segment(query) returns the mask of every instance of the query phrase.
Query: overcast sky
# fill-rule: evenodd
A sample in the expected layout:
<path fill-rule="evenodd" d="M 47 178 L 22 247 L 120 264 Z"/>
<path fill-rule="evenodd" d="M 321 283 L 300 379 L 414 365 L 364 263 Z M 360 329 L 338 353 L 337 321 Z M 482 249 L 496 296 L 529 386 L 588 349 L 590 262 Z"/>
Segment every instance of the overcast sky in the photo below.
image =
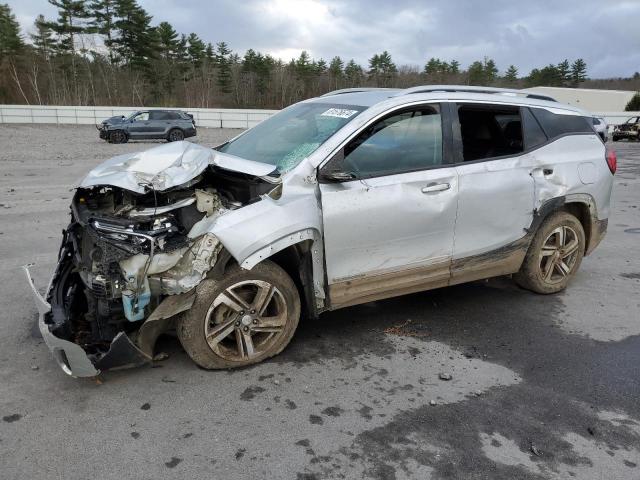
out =
<path fill-rule="evenodd" d="M 465 67 L 471 62 L 486 56 L 494 58 L 502 73 L 510 64 L 518 65 L 521 75 L 527 74 L 531 68 L 581 57 L 587 61 L 589 76 L 593 78 L 629 76 L 640 69 L 640 0 L 344 0 L 138 0 L 154 18 L 154 24 L 167 20 L 181 33 L 195 32 L 207 42 L 225 41 L 240 55 L 250 48 L 288 60 L 306 49 L 315 59 L 339 55 L 346 60 L 353 58 L 364 66 L 372 54 L 388 49 L 397 65 L 423 65 L 428 58 L 457 59 Z M 26 33 L 32 29 L 33 21 L 38 13 L 54 19 L 56 10 L 45 0 L 7 0 Z"/>

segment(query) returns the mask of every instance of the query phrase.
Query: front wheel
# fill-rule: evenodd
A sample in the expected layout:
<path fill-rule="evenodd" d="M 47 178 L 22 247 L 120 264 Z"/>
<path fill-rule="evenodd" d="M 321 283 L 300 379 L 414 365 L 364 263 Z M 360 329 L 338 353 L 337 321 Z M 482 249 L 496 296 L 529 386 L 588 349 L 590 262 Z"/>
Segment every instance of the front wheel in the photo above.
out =
<path fill-rule="evenodd" d="M 116 130 L 109 133 L 109 142 L 112 143 L 118 144 L 122 143 L 126 143 L 128 139 L 126 134 L 122 131 L 120 130 Z"/>
<path fill-rule="evenodd" d="M 557 212 L 548 217 L 539 228 L 533 239 L 521 268 L 514 276 L 516 283 L 526 289 L 542 294 L 549 294 L 563 291 L 580 266 L 585 250 L 585 234 L 581 223 L 576 217 L 566 212 Z"/>
<path fill-rule="evenodd" d="M 194 362 L 205 369 L 216 369 L 240 367 L 256 363 L 280 353 L 290 341 L 298 325 L 300 314 L 300 300 L 297 288 L 286 272 L 273 262 L 265 260 L 248 272 L 235 265 L 219 280 L 205 279 L 197 288 L 195 301 L 191 309 L 182 316 L 177 329 L 178 336 L 183 347 Z"/>

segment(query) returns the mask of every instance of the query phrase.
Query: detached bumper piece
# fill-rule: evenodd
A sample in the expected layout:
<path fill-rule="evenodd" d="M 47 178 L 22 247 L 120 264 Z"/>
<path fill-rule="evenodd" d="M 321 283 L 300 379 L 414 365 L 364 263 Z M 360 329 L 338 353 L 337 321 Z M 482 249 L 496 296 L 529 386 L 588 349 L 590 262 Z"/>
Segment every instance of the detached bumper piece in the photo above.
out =
<path fill-rule="evenodd" d="M 90 377 L 98 375 L 102 370 L 127 368 L 139 366 L 152 362 L 152 354 L 145 354 L 138 348 L 127 333 L 123 331 L 116 334 L 110 342 L 97 342 L 88 340 L 87 327 L 78 320 L 86 314 L 83 310 L 87 308 L 87 300 L 83 292 L 84 288 L 79 276 L 74 270 L 72 241 L 66 233 L 56 269 L 48 288 L 46 299 L 42 297 L 36 288 L 29 272 L 29 266 L 23 267 L 34 296 L 39 315 L 38 322 L 40 332 L 56 361 L 65 373 L 75 377 Z"/>

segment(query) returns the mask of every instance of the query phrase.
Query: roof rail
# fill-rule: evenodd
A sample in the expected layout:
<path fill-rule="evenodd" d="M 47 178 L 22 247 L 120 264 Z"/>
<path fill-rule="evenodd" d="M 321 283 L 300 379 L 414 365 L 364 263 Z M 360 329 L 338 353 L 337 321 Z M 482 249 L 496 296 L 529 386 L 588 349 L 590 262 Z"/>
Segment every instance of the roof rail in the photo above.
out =
<path fill-rule="evenodd" d="M 541 100 L 556 102 L 554 98 L 548 96 L 531 93 L 521 90 L 490 87 L 478 86 L 450 85 L 431 85 L 429 86 L 419 86 L 405 89 L 398 93 L 398 96 L 403 95 L 433 92 L 450 92 L 473 93 L 494 94 L 510 96 L 517 96 Z"/>
<path fill-rule="evenodd" d="M 350 88 L 340 89 L 328 92 L 320 96 L 323 97 L 332 96 L 336 95 L 352 93 L 357 93 L 373 91 L 395 90 L 397 89 L 385 88 L 363 87 L 358 88 Z"/>

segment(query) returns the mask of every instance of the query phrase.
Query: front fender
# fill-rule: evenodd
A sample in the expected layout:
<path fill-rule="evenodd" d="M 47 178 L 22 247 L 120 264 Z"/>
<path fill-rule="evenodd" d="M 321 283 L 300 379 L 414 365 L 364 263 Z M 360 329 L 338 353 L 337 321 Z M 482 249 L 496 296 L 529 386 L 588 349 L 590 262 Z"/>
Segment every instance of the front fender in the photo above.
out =
<path fill-rule="evenodd" d="M 323 255 L 321 211 L 315 196 L 307 191 L 301 194 L 275 200 L 267 196 L 263 197 L 260 201 L 216 217 L 206 218 L 194 226 L 189 233 L 190 237 L 195 238 L 206 233 L 214 234 L 226 249 L 242 268 L 251 269 L 259 262 L 292 245 L 309 240 L 313 242 L 312 249 L 314 288 L 317 298 L 325 298 L 324 291 Z"/>

